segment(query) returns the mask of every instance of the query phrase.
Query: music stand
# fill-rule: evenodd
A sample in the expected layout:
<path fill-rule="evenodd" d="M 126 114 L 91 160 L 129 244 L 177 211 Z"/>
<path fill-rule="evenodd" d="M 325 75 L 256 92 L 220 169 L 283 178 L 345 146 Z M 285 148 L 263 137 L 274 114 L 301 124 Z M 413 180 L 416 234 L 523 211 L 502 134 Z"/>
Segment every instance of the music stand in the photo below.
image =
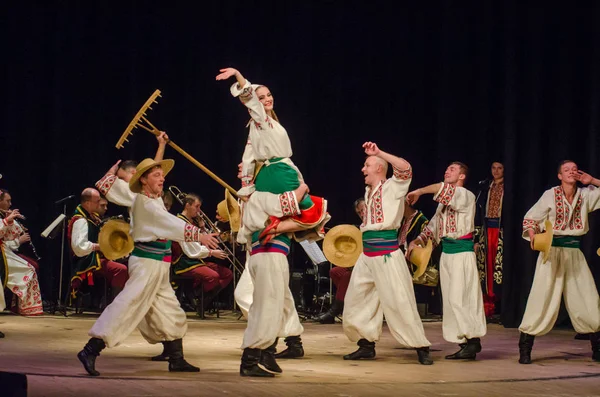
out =
<path fill-rule="evenodd" d="M 320 277 L 319 266 L 323 263 L 327 263 L 328 261 L 324 255 L 323 251 L 321 249 L 315 241 L 304 240 L 299 242 L 300 245 L 303 249 L 313 264 L 316 269 L 316 280 L 317 286 L 316 293 L 320 292 Z M 329 279 L 329 296 L 330 304 L 332 304 L 332 282 L 330 277 Z M 331 269 L 331 262 L 329 268 Z"/>
<path fill-rule="evenodd" d="M 76 196 L 70 195 L 55 202 L 55 204 L 63 204 L 63 211 L 41 234 L 42 237 L 50 239 L 55 238 L 60 226 L 61 232 L 61 250 L 60 261 L 58 297 L 52 312 L 53 316 L 58 311 L 67 317 L 67 312 L 66 305 L 61 301 L 62 295 L 63 276 L 66 232 L 67 206 L 67 202 Z"/>

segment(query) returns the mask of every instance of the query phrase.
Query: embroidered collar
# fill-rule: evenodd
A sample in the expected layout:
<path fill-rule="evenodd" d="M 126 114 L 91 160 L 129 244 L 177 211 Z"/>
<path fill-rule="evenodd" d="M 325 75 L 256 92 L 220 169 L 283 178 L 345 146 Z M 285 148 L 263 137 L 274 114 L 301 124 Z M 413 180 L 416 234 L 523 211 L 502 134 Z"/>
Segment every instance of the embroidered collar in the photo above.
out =
<path fill-rule="evenodd" d="M 156 199 L 160 198 L 160 195 L 158 195 L 146 192 L 147 191 L 143 190 L 139 193 L 141 194 L 152 199 Z"/>
<path fill-rule="evenodd" d="M 376 186 L 374 187 L 376 188 L 371 188 L 371 186 L 367 186 L 367 201 L 371 201 L 370 200 L 375 192 L 386 182 L 385 178 L 384 180 L 380 180 Z"/>

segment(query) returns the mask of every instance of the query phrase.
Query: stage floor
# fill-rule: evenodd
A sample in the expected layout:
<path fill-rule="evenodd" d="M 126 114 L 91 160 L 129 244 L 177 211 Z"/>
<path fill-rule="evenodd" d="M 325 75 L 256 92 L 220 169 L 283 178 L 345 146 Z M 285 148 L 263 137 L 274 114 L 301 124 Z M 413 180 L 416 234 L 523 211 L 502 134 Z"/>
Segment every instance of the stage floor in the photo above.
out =
<path fill-rule="evenodd" d="M 440 322 L 425 322 L 426 333 L 432 344 L 433 367 L 419 365 L 414 350 L 400 348 L 385 326 L 381 341 L 377 343 L 377 359 L 368 361 L 344 361 L 341 356 L 357 348 L 344 336 L 341 324 L 325 325 L 306 323 L 303 338 L 306 357 L 294 360 L 278 360 L 285 373 L 273 379 L 243 378 L 239 376 L 240 348 L 245 322 L 237 320 L 237 315 L 226 311 L 219 319 L 210 317 L 203 321 L 190 314 L 188 333 L 184 340 L 184 350 L 187 361 L 202 368 L 198 374 L 173 374 L 168 372 L 166 363 L 148 361 L 151 356 L 160 353 L 162 345 L 148 345 L 136 330 L 121 346 L 104 350 L 98 359 L 96 367 L 102 375 L 94 379 L 86 374 L 75 355 L 88 340 L 87 332 L 96 316 L 48 316 L 27 318 L 6 314 L 0 315 L 0 329 L 7 337 L 0 340 L 0 371 L 24 373 L 28 375 L 29 396 L 220 396 L 225 395 L 248 396 L 416 396 L 600 396 L 600 363 L 592 362 L 589 341 L 573 340 L 574 331 L 557 330 L 535 341 L 532 365 L 518 365 L 518 330 L 489 324 L 488 334 L 482 341 L 483 349 L 476 361 L 462 362 L 444 360 L 443 356 L 457 350 L 457 346 L 443 341 Z M 283 349 L 285 345 L 281 340 L 278 348 Z"/>

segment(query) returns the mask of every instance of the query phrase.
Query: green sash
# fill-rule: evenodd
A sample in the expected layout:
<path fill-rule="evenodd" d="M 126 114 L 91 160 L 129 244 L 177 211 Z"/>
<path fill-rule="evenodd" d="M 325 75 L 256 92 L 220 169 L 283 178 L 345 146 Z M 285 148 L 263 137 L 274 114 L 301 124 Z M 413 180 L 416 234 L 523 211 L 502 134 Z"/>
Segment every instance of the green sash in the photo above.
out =
<path fill-rule="evenodd" d="M 474 252 L 474 244 L 473 240 L 469 239 L 453 239 L 445 237 L 442 240 L 442 253 L 451 254 L 455 254 L 465 252 Z"/>
<path fill-rule="evenodd" d="M 133 256 L 161 261 L 165 261 L 165 257 L 169 257 L 169 261 L 170 263 L 171 245 L 172 241 L 167 241 L 136 242 L 135 247 L 132 253 Z"/>
<path fill-rule="evenodd" d="M 579 249 L 580 247 L 581 240 L 581 236 L 554 236 L 552 242 L 552 246 L 556 247 L 567 248 L 574 248 Z"/>

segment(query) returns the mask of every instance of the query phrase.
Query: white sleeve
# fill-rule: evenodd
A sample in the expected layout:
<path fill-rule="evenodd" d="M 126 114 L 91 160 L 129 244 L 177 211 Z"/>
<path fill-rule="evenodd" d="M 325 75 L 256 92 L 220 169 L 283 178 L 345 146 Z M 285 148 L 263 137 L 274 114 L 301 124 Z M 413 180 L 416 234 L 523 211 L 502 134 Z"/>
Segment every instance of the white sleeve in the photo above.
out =
<path fill-rule="evenodd" d="M 200 259 L 208 257 L 210 250 L 198 242 L 179 242 L 183 252 L 187 257 Z"/>
<path fill-rule="evenodd" d="M 591 185 L 581 189 L 581 193 L 583 197 L 587 202 L 588 212 L 592 212 L 600 209 L 600 188 Z"/>
<path fill-rule="evenodd" d="M 16 251 L 19 249 L 20 245 L 19 238 L 11 240 L 5 241 L 4 240 L 4 245 L 9 249 L 12 251 Z"/>
<path fill-rule="evenodd" d="M 391 179 L 394 183 L 395 198 L 400 199 L 406 196 L 409 190 L 410 184 L 412 180 L 412 169 L 410 166 L 408 169 L 402 170 L 396 168 L 392 166 L 393 170 L 393 175 Z"/>
<path fill-rule="evenodd" d="M 252 182 L 253 180 L 256 163 L 254 152 L 250 138 L 249 136 L 247 142 L 242 158 L 242 188 L 238 191 L 238 195 L 246 197 L 253 193 L 255 191 L 255 187 Z"/>
<path fill-rule="evenodd" d="M 112 203 L 122 206 L 131 207 L 135 199 L 136 194 L 131 191 L 128 183 L 114 175 L 109 174 L 106 175 L 96 183 L 96 187 L 100 192 L 103 195 Z"/>
<path fill-rule="evenodd" d="M 529 237 L 528 230 L 533 230 L 536 234 L 542 232 L 544 221 L 548 218 L 554 198 L 553 195 L 553 188 L 545 192 L 540 198 L 529 210 L 526 214 L 523 220 L 523 224 L 522 237 L 529 241 Z"/>
<path fill-rule="evenodd" d="M 424 243 L 427 243 L 428 240 L 431 240 L 435 247 L 439 242 L 439 236 L 437 235 L 439 218 L 436 213 L 423 228 L 419 236 Z"/>
<path fill-rule="evenodd" d="M 247 107 L 252 120 L 260 130 L 263 123 L 269 123 L 270 118 L 267 115 L 263 105 L 259 100 L 255 91 L 258 86 L 256 85 L 252 85 L 247 79 L 244 86 L 240 88 L 237 82 L 232 85 L 230 89 L 231 94 L 235 97 L 239 97 L 242 103 Z"/>
<path fill-rule="evenodd" d="M 251 195 L 249 199 L 244 205 L 242 213 L 242 222 L 245 228 L 251 232 L 259 230 L 263 228 L 265 223 L 269 216 L 274 216 L 278 218 L 300 215 L 301 211 L 295 195 L 293 191 L 285 192 L 281 194 L 275 194 L 266 192 L 257 191 Z"/>
<path fill-rule="evenodd" d="M 472 192 L 463 187 L 453 185 L 442 182 L 442 185 L 440 189 L 434 196 L 434 200 L 442 204 L 450 207 L 460 213 L 468 212 L 474 208 L 475 197 Z"/>
<path fill-rule="evenodd" d="M 0 221 L 0 239 L 5 240 L 3 241 L 12 240 L 18 238 L 21 230 L 17 223 L 15 222 L 8 223 L 5 218 Z"/>
<path fill-rule="evenodd" d="M 161 199 L 151 199 L 147 200 L 141 200 L 148 217 L 142 227 L 144 231 L 143 236 L 150 235 L 157 239 L 161 239 L 172 240 L 180 242 L 190 242 L 194 241 L 199 242 L 202 235 L 199 228 L 184 221 L 176 216 L 169 213 L 165 208 Z M 136 222 L 135 215 L 133 221 Z"/>
<path fill-rule="evenodd" d="M 93 250 L 93 243 L 88 240 L 88 225 L 86 219 L 80 218 L 73 223 L 71 237 L 71 247 L 75 255 L 79 257 L 83 257 L 89 255 Z"/>

